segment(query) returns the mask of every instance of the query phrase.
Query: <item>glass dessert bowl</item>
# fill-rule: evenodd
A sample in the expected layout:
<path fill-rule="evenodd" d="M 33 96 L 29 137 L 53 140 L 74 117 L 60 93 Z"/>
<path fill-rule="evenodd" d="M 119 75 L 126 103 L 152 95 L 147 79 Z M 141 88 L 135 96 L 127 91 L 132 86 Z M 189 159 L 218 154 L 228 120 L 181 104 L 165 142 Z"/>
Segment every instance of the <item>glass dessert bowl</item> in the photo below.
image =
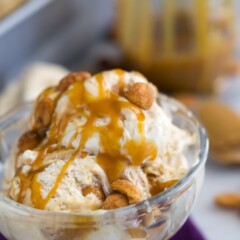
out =
<path fill-rule="evenodd" d="M 164 239 L 169 238 L 174 235 L 184 222 L 189 215 L 200 190 L 204 175 L 204 168 L 208 150 L 208 141 L 204 130 L 201 125 L 189 111 L 183 106 L 174 100 L 163 95 L 159 94 L 157 98 L 157 102 L 166 113 L 170 116 L 175 126 L 184 130 L 194 136 L 195 141 L 187 150 L 185 156 L 189 169 L 185 175 L 172 186 L 168 188 L 164 191 L 152 197 L 128 206 L 115 209 L 100 209 L 88 212 L 58 212 L 41 210 L 17 203 L 9 198 L 2 182 L 1 186 L 0 205 L 0 219 L 1 221 L 0 232 L 9 239 L 117 239 L 132 239 L 136 238 L 145 239 Z M 8 172 L 6 161 L 9 161 L 13 147 L 16 146 L 16 142 L 19 137 L 27 128 L 29 116 L 32 110 L 32 104 L 26 104 L 16 109 L 2 118 L 0 123 L 1 135 L 0 143 L 1 161 L 0 171 L 2 179 L 5 172 Z"/>

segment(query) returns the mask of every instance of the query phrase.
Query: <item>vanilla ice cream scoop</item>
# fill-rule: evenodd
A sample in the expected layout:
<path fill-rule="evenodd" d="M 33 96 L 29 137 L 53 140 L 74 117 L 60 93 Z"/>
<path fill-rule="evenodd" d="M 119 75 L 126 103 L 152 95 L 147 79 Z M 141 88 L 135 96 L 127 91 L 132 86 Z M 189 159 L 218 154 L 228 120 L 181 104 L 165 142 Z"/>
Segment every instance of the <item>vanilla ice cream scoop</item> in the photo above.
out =
<path fill-rule="evenodd" d="M 10 189 L 10 195 L 12 199 L 29 206 L 50 211 L 90 211 L 103 208 L 110 209 L 125 206 L 148 198 L 164 190 L 184 175 L 188 168 L 184 154 L 186 150 L 194 139 L 186 132 L 174 126 L 171 119 L 156 101 L 157 91 L 155 87 L 147 81 L 145 77 L 136 72 L 128 72 L 118 69 L 96 74 L 92 76 L 87 72 L 71 73 L 61 80 L 58 85 L 48 88 L 41 93 L 35 104 L 30 123 L 30 130 L 22 135 L 18 143 L 19 152 L 16 158 L 17 170 Z"/>
<path fill-rule="evenodd" d="M 62 169 L 74 152 L 71 150 L 63 150 L 48 154 L 47 154 L 42 163 L 44 165 L 44 169 L 39 171 L 29 183 L 26 194 L 23 195 L 21 200 L 23 204 L 39 208 L 43 207 L 47 210 L 54 211 L 73 211 L 94 210 L 100 208 L 103 202 L 103 198 L 90 192 L 86 192 L 86 189 L 95 188 L 105 190 L 106 194 L 110 194 L 110 187 L 106 175 L 100 166 L 96 162 L 94 156 L 76 157 L 71 164 L 65 171 L 64 175 L 61 174 Z M 26 150 L 21 158 L 23 168 L 22 169 L 22 174 L 29 175 L 31 174 L 31 162 L 28 162 L 32 156 L 36 156 L 40 153 L 36 151 Z M 17 199 L 20 191 L 21 191 L 21 181 L 19 176 L 14 178 L 10 194 L 13 199 Z M 56 192 L 52 190 L 56 188 Z M 36 191 L 40 189 L 40 193 Z M 33 188 L 30 187 L 31 184 Z"/>

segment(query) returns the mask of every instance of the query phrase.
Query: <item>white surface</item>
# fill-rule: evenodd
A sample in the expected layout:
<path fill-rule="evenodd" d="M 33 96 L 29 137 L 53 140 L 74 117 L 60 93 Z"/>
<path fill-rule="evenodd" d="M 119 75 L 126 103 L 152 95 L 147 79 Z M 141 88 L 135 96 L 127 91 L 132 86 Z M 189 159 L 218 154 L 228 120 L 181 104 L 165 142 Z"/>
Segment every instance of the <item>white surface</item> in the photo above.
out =
<path fill-rule="evenodd" d="M 204 184 L 198 200 L 193 211 L 192 215 L 196 223 L 208 240 L 240 240 L 240 211 L 235 210 L 235 211 L 224 209 L 217 207 L 214 203 L 214 198 L 217 194 L 221 193 L 230 192 L 236 192 L 240 193 L 240 166 L 224 166 L 219 164 L 215 161 L 209 158 L 206 167 L 206 175 Z M 219 95 L 219 99 L 229 105 L 240 114 L 240 76 L 233 79 L 229 80 L 231 85 L 228 86 L 224 92 Z"/>
<path fill-rule="evenodd" d="M 216 194 L 227 192 L 240 192 L 240 166 L 222 166 L 210 159 L 208 161 L 206 168 L 206 176 L 202 191 L 193 211 L 192 215 L 195 222 L 202 231 L 208 240 L 240 240 L 240 213 L 237 211 L 233 211 L 225 209 L 222 209 L 216 206 L 213 201 Z"/>

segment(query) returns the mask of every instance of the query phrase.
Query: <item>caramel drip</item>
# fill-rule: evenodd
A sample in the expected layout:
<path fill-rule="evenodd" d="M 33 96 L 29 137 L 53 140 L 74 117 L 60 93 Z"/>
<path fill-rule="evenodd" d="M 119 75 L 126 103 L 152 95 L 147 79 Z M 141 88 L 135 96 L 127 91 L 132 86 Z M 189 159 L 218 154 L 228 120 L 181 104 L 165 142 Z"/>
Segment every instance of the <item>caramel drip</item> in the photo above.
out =
<path fill-rule="evenodd" d="M 95 76 L 98 83 L 98 89 L 99 91 L 98 96 L 101 100 L 105 95 L 104 88 L 104 80 L 103 73 L 100 73 Z"/>
<path fill-rule="evenodd" d="M 70 159 L 66 161 L 66 162 L 63 166 L 58 176 L 57 177 L 54 185 L 50 191 L 45 199 L 42 198 L 41 193 L 41 186 L 39 182 L 37 180 L 37 173 L 34 177 L 32 185 L 32 201 L 35 207 L 39 209 L 44 209 L 44 208 L 49 201 L 55 194 L 59 186 L 59 185 L 64 177 L 66 172 L 68 168 L 72 163 L 75 159 L 76 155 L 75 153 Z"/>
<path fill-rule="evenodd" d="M 121 175 L 123 171 L 128 164 L 128 162 L 122 155 L 114 157 L 110 155 L 104 154 L 99 154 L 97 157 L 97 161 L 98 163 L 102 168 L 108 177 L 109 182 L 112 182 L 118 179 Z"/>
<path fill-rule="evenodd" d="M 43 144 L 40 148 L 39 154 L 38 155 L 36 159 L 33 163 L 31 167 L 31 170 L 34 171 L 38 170 L 39 168 L 43 167 L 42 164 L 43 160 L 46 156 L 46 155 L 54 150 L 53 146 L 52 148 L 52 143 L 54 142 L 50 141 L 46 142 L 48 143 Z"/>
<path fill-rule="evenodd" d="M 81 156 L 85 151 L 87 141 L 97 133 L 99 137 L 100 147 L 99 154 L 96 156 L 98 164 L 103 168 L 110 182 L 114 181 L 120 177 L 124 169 L 130 162 L 134 165 L 141 165 L 144 159 L 155 159 L 157 152 L 157 146 L 151 141 L 146 139 L 144 135 L 144 121 L 145 117 L 143 111 L 133 104 L 129 102 L 123 101 L 119 95 L 125 87 L 124 71 L 118 69 L 114 71 L 118 77 L 118 81 L 115 91 L 106 90 L 104 83 L 104 75 L 101 73 L 96 75 L 95 78 L 98 84 L 98 96 L 93 96 L 85 90 L 84 81 L 74 82 L 63 94 L 68 96 L 69 102 L 65 112 L 60 119 L 56 112 L 53 116 L 50 128 L 49 127 L 47 142 L 40 146 L 37 158 L 31 167 L 31 171 L 27 176 L 23 174 L 19 175 L 21 180 L 21 189 L 18 201 L 21 203 L 27 188 L 31 185 L 32 193 L 32 201 L 35 208 L 44 209 L 49 200 L 54 196 L 68 169 L 77 156 Z M 81 136 L 79 145 L 72 156 L 65 163 L 56 179 L 55 184 L 49 192 L 46 198 L 42 198 L 41 193 L 41 186 L 37 180 L 37 171 L 44 166 L 43 161 L 46 155 L 50 152 L 57 150 L 61 148 L 61 142 L 69 122 L 79 117 L 84 117 L 86 121 L 71 138 L 68 148 L 72 148 L 73 141 L 79 136 Z M 126 108 L 129 109 L 135 113 L 138 123 L 139 140 L 128 140 L 122 147 L 120 140 L 123 135 L 123 128 L 121 120 L 122 110 Z M 107 118 L 111 121 L 107 125 L 101 126 L 96 126 L 96 120 L 100 118 Z"/>
<path fill-rule="evenodd" d="M 176 180 L 171 180 L 161 183 L 157 182 L 153 182 L 152 186 L 151 187 L 150 192 L 152 196 L 156 195 L 162 192 L 166 189 L 171 187 L 177 182 L 179 181 L 175 179 Z"/>
<path fill-rule="evenodd" d="M 34 176 L 32 180 L 31 189 L 32 191 L 31 198 L 33 206 L 39 209 L 43 209 L 43 207 L 41 207 L 45 204 L 43 204 L 44 200 L 42 197 L 41 192 L 41 185 L 37 180 L 38 174 L 34 175 Z"/>
<path fill-rule="evenodd" d="M 26 190 L 31 186 L 31 181 L 32 177 L 28 175 L 28 176 L 22 173 L 18 173 L 17 175 L 18 175 L 20 180 L 21 180 L 20 188 L 18 196 L 17 201 L 21 203 L 22 201 L 23 203 L 23 198 L 24 198 L 26 194 Z"/>
<path fill-rule="evenodd" d="M 130 154 L 131 158 L 132 165 L 138 166 L 142 164 L 144 160 L 144 159 L 153 160 L 157 157 L 157 146 L 151 141 L 144 138 L 139 139 L 141 140 L 130 140 L 126 143 L 125 147 L 127 150 L 129 156 Z"/>
<path fill-rule="evenodd" d="M 125 72 L 121 69 L 116 69 L 115 71 L 116 73 L 119 77 L 118 86 L 117 84 L 119 94 L 122 95 L 125 85 L 126 86 L 124 78 Z"/>
<path fill-rule="evenodd" d="M 44 170 L 45 166 L 41 166 L 43 167 L 39 167 L 37 170 L 33 170 L 33 169 L 27 174 L 22 173 L 24 172 L 19 171 L 18 174 L 17 174 L 21 181 L 20 187 L 20 191 L 19 192 L 17 201 L 21 203 L 26 195 L 27 193 L 27 189 L 31 188 L 32 190 L 32 185 L 34 182 L 35 175 L 36 177 L 38 173 Z M 41 199 L 36 197 L 38 196 L 35 196 L 36 199 Z M 39 193 L 40 195 L 40 192 Z"/>

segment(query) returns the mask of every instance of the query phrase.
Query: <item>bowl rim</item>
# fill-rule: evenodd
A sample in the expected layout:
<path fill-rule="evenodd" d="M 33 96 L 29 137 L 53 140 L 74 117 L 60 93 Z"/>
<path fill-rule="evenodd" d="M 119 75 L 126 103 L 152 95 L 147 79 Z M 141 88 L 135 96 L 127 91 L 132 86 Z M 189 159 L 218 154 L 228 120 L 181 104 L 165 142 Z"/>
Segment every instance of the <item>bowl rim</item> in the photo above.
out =
<path fill-rule="evenodd" d="M 196 172 L 204 166 L 206 162 L 208 154 L 209 144 L 208 136 L 204 127 L 196 117 L 194 113 L 187 109 L 188 108 L 178 101 L 164 94 L 160 93 L 158 96 L 158 102 L 163 100 L 166 101 L 184 112 L 189 119 L 196 125 L 197 129 L 196 133 L 198 137 L 199 151 L 197 157 L 196 162 L 183 177 L 172 186 L 163 192 L 156 195 L 148 199 L 144 200 L 139 203 L 116 209 L 108 210 L 103 210 L 101 209 L 93 211 L 83 212 L 53 212 L 45 210 L 36 209 L 16 202 L 0 193 L 0 204 L 5 204 L 9 208 L 15 211 L 22 215 L 29 214 L 41 217 L 57 217 L 55 216 L 64 217 L 76 216 L 79 217 L 95 217 L 102 216 L 107 214 L 114 215 L 120 214 L 123 215 L 137 209 L 138 210 L 147 209 L 156 203 L 165 202 L 172 198 L 175 195 L 185 189 Z M 5 126 L 4 123 L 6 121 L 12 116 L 16 113 L 15 120 L 19 114 L 22 116 L 21 111 L 25 110 L 25 112 L 30 110 L 26 108 L 31 108 L 33 102 L 27 102 L 16 107 L 9 111 L 4 115 L 0 117 L 0 137 L 1 135 L 1 129 Z"/>

